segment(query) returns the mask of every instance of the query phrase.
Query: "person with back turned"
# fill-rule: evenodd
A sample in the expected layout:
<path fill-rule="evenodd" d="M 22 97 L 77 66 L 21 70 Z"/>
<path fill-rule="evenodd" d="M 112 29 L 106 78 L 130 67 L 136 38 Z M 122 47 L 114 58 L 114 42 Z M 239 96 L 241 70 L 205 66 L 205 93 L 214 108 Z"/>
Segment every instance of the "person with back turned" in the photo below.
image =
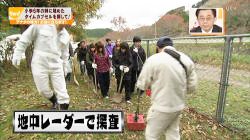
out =
<path fill-rule="evenodd" d="M 157 44 L 157 48 L 159 53 L 153 55 L 147 59 L 144 65 L 137 81 L 136 87 L 142 91 L 147 90 L 150 86 L 152 90 L 151 99 L 151 106 L 148 112 L 147 117 L 147 124 L 145 134 L 147 140 L 155 140 L 159 139 L 162 133 L 165 133 L 166 139 L 176 140 L 180 140 L 179 127 L 181 111 L 185 108 L 185 94 L 193 92 L 196 88 L 197 82 L 197 78 L 195 70 L 195 66 L 192 60 L 188 56 L 183 53 L 176 50 L 173 46 L 172 40 L 167 37 L 163 37 L 158 40 Z"/>

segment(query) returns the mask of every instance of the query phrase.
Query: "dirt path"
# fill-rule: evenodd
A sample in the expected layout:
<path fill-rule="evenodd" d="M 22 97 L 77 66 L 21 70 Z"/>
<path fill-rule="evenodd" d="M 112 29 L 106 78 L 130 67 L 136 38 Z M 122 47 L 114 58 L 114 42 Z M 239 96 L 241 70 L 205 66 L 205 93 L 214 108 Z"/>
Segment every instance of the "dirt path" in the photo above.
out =
<path fill-rule="evenodd" d="M 196 69 L 199 79 L 202 79 L 211 80 L 215 81 L 219 83 L 220 82 L 221 74 L 221 67 L 216 66 L 206 65 L 196 64 Z M 250 88 L 250 73 L 249 71 L 241 70 L 231 69 L 229 74 L 229 86 L 239 86 L 245 88 Z"/>

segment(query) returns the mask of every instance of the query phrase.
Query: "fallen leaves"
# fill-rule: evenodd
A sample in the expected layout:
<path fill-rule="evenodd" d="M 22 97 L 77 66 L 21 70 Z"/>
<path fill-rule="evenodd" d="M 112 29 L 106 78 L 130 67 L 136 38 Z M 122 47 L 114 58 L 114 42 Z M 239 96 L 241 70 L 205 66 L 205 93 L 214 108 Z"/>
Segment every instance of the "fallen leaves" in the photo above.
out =
<path fill-rule="evenodd" d="M 214 124 L 212 128 L 212 130 L 216 130 L 217 128 L 218 127 Z"/>

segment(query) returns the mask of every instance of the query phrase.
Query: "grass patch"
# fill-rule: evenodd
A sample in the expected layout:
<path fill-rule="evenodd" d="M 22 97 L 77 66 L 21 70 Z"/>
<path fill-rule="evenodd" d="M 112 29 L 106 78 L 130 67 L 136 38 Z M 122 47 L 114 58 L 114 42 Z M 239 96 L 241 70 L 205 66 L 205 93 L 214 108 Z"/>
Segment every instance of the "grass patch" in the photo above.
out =
<path fill-rule="evenodd" d="M 236 86 L 229 86 L 228 89 L 226 100 L 226 105 L 224 113 L 225 121 L 225 123 L 231 126 L 241 130 L 250 135 L 250 124 L 249 122 L 250 114 L 247 110 L 250 106 L 250 89 L 238 87 Z M 191 107 L 192 107 L 196 108 L 198 112 L 200 112 L 211 115 L 211 116 L 215 116 L 216 112 L 217 103 L 219 88 L 219 84 L 215 82 L 207 80 L 200 80 L 199 83 L 198 89 L 196 93 L 188 95 L 188 97 L 187 104 Z"/>
<path fill-rule="evenodd" d="M 196 63 L 202 64 L 206 64 L 220 66 L 223 62 L 223 54 L 224 44 L 222 43 L 210 43 L 212 44 L 206 43 L 176 43 L 174 45 L 178 51 L 184 52 L 185 53 Z M 231 68 L 238 69 L 246 70 L 250 71 L 250 43 L 239 43 L 233 43 L 234 48 L 235 48 L 232 54 L 231 63 Z M 152 42 L 150 42 L 150 47 L 149 45 L 150 51 L 150 56 L 154 54 L 155 54 L 156 47 L 156 43 Z M 147 45 L 146 43 L 142 43 L 143 49 L 144 47 L 145 52 L 147 52 Z M 132 45 L 131 42 L 130 45 Z"/>

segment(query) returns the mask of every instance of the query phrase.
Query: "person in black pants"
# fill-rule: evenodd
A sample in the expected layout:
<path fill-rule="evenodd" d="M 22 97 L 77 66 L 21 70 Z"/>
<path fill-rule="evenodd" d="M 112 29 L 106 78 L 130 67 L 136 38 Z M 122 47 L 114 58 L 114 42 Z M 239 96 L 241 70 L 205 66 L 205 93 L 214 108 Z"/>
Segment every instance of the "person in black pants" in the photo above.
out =
<path fill-rule="evenodd" d="M 133 63 L 131 79 L 131 93 L 133 93 L 135 88 L 135 84 L 137 80 L 137 78 L 138 78 L 141 71 L 144 63 L 146 59 L 146 55 L 144 50 L 141 45 L 141 38 L 137 36 L 136 35 L 133 39 L 133 44 L 130 48 L 130 52 L 132 56 Z"/>
<path fill-rule="evenodd" d="M 96 85 L 94 75 L 94 69 L 92 68 L 92 64 L 94 61 L 94 54 L 96 53 L 96 49 L 94 44 L 92 42 L 88 47 L 88 51 L 86 55 L 86 65 L 87 73 L 89 77 L 89 79 L 92 79 L 94 84 L 95 85 Z M 97 84 L 98 82 L 96 78 Z"/>
<path fill-rule="evenodd" d="M 114 57 L 113 61 L 113 65 L 115 68 L 115 73 L 117 81 L 117 93 L 119 89 L 119 85 L 121 78 L 121 73 L 124 73 L 124 76 L 122 82 L 122 86 L 123 88 L 125 85 L 125 101 L 126 99 L 127 103 L 131 103 L 130 98 L 131 100 L 130 93 L 131 95 L 130 86 L 131 76 L 131 72 L 133 65 L 132 57 L 129 51 L 129 46 L 127 42 L 123 42 L 120 44 L 121 50 L 120 48 L 120 53 Z M 121 91 L 120 91 L 121 93 L 122 89 L 121 87 Z"/>
<path fill-rule="evenodd" d="M 97 73 L 97 79 L 98 79 L 101 90 L 102 96 L 107 99 L 109 98 L 108 95 L 109 88 L 110 82 L 110 71 L 112 72 L 113 70 L 110 63 L 108 54 L 105 51 L 103 43 L 101 43 L 100 41 L 95 44 L 97 52 L 96 53 L 94 56 L 94 60 L 95 60 L 93 64 L 92 65 L 93 68 L 96 69 Z"/>
<path fill-rule="evenodd" d="M 112 58 L 112 62 L 113 64 L 113 60 L 117 57 L 119 56 L 120 50 L 120 43 L 121 43 L 119 39 L 115 41 L 117 42 L 116 43 L 114 49 L 113 47 L 112 56 L 113 56 Z M 113 66 L 114 71 L 115 71 L 115 67 Z M 115 75 L 115 74 L 114 72 L 113 75 Z M 118 93 L 118 88 L 117 91 Z M 115 76 L 115 77 L 116 77 L 117 76 Z"/>
<path fill-rule="evenodd" d="M 86 61 L 87 47 L 86 43 L 83 39 L 83 41 L 81 41 L 78 45 L 79 48 L 77 52 L 78 60 L 80 63 L 80 67 L 81 65 L 80 69 L 82 74 L 84 74 L 85 70 L 84 66 Z"/>

